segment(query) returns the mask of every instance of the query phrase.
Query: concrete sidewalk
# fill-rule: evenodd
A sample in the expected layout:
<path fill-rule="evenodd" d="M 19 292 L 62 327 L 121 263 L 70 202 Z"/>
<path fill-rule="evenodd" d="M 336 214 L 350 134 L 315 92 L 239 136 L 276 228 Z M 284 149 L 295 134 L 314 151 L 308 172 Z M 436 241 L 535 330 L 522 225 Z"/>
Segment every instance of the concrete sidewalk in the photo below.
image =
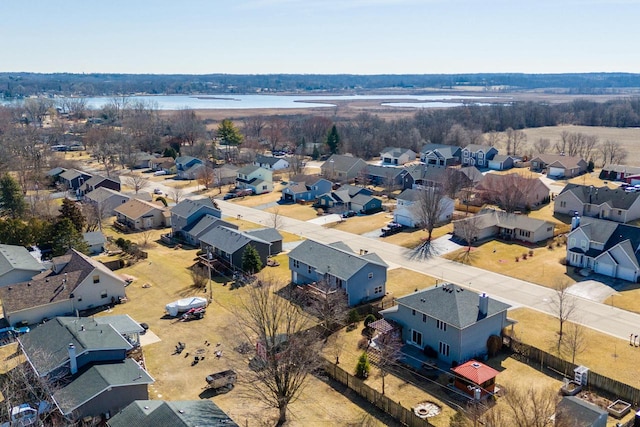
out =
<path fill-rule="evenodd" d="M 495 298 L 515 306 L 524 306 L 550 314 L 555 315 L 550 304 L 555 294 L 554 290 L 531 283 L 437 257 L 421 260 L 410 259 L 407 249 L 375 239 L 323 227 L 319 225 L 283 217 L 281 230 L 323 243 L 332 243 L 340 240 L 357 252 L 362 249 L 377 253 L 391 268 L 399 266 L 440 279 L 473 289 L 478 292 L 485 292 Z M 626 340 L 631 333 L 640 334 L 640 315 L 579 297 L 576 300 L 581 321 L 585 326 Z M 234 217 L 240 214 L 246 220 L 268 226 L 270 219 L 269 213 L 219 200 L 219 205 L 224 215 Z"/>

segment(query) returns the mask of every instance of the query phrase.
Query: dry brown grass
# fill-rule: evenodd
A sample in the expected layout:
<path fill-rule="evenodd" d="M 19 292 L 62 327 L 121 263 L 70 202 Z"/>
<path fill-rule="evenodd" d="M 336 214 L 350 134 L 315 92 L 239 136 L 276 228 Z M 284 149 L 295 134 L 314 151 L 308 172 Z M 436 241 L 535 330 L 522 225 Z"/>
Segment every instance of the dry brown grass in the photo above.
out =
<path fill-rule="evenodd" d="M 311 219 L 317 218 L 317 213 L 315 209 L 310 205 L 292 204 L 287 204 L 285 205 L 279 205 L 275 207 L 269 208 L 264 211 L 268 212 L 273 213 L 277 211 L 279 215 L 303 221 L 307 221 Z"/>
<path fill-rule="evenodd" d="M 419 273 L 403 268 L 396 268 L 394 269 L 388 270 L 387 276 L 386 289 L 387 294 L 385 299 L 397 298 L 414 292 L 418 289 L 423 289 L 435 285 L 438 281 L 436 278 Z"/>
<path fill-rule="evenodd" d="M 255 195 L 237 198 L 235 199 L 230 199 L 231 202 L 237 204 L 244 206 L 250 207 L 254 207 L 279 201 L 281 195 L 279 192 L 275 192 L 264 193 L 266 194 Z"/>
<path fill-rule="evenodd" d="M 558 248 L 555 244 L 551 250 L 544 246 L 524 245 L 519 242 L 508 242 L 497 240 L 492 240 L 473 247 L 469 253 L 466 247 L 445 255 L 444 258 L 452 260 L 541 285 L 548 287 L 555 287 L 560 280 L 570 283 L 576 282 L 572 272 L 568 271 L 567 267 L 561 264 L 560 260 L 566 258 L 566 249 L 563 245 Z M 530 249 L 534 254 L 533 258 L 528 255 Z M 522 257 L 524 253 L 528 254 L 525 261 Z M 518 257 L 519 261 L 514 260 Z"/>
<path fill-rule="evenodd" d="M 616 338 L 585 327 L 584 332 L 588 345 L 585 351 L 576 356 L 576 364 L 583 365 L 600 374 L 617 380 L 640 389 L 640 378 L 637 373 L 637 360 L 640 349 L 629 345 L 629 341 Z M 508 312 L 509 317 L 519 321 L 515 326 L 516 336 L 524 342 L 548 352 L 557 355 L 557 333 L 559 326 L 558 320 L 552 316 L 533 310 L 525 308 L 519 308 Z M 564 354 L 565 358 L 571 360 L 570 356 Z M 573 373 L 568 373 L 568 376 L 573 376 Z"/>
<path fill-rule="evenodd" d="M 383 238 L 385 242 L 411 249 L 414 248 L 427 239 L 428 233 L 422 229 L 408 229 L 399 233 Z M 432 239 L 436 239 L 452 232 L 453 230 L 453 223 L 449 223 L 433 229 Z"/>
<path fill-rule="evenodd" d="M 357 216 L 345 219 L 343 221 L 326 224 L 325 227 L 360 235 L 366 233 L 371 232 L 375 230 L 379 230 L 387 224 L 393 218 L 386 212 L 381 212 L 371 215 Z"/>

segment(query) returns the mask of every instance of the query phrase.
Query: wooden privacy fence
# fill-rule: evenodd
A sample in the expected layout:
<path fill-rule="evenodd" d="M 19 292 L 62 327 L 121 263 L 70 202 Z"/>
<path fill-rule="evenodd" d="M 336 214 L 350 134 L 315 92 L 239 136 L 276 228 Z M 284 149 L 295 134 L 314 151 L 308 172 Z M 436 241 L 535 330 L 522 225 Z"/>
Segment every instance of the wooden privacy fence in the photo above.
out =
<path fill-rule="evenodd" d="M 347 387 L 401 423 L 410 427 L 428 427 L 433 426 L 427 420 L 419 417 L 410 409 L 405 408 L 401 404 L 394 401 L 369 386 L 363 381 L 345 371 L 337 365 L 325 359 L 324 370 L 329 376 Z"/>
<path fill-rule="evenodd" d="M 547 367 L 564 375 L 570 378 L 574 378 L 574 369 L 579 366 L 537 348 L 510 338 L 509 346 L 513 353 L 519 358 L 531 364 L 535 363 L 539 363 L 541 369 Z M 598 390 L 610 395 L 616 399 L 621 399 L 637 407 L 640 402 L 640 390 L 622 382 L 606 377 L 589 369 L 587 381 L 587 387 Z"/>

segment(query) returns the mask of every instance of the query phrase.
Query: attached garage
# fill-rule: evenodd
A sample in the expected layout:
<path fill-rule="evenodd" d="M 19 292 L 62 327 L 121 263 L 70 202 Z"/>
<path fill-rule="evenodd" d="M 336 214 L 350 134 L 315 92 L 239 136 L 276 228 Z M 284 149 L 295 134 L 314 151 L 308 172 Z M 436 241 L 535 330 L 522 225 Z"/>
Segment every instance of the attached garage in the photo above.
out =
<path fill-rule="evenodd" d="M 617 274 L 618 278 L 634 282 L 637 280 L 637 276 L 636 271 L 637 270 L 626 267 L 619 266 L 617 272 Z"/>
<path fill-rule="evenodd" d="M 565 175 L 565 171 L 564 168 L 554 167 L 549 167 L 547 175 L 551 177 L 562 177 Z"/>
<path fill-rule="evenodd" d="M 395 214 L 394 217 L 394 222 L 395 222 L 404 226 L 412 228 L 415 226 L 413 219 L 410 216 L 406 215 L 399 214 Z"/>
<path fill-rule="evenodd" d="M 594 272 L 597 273 L 612 277 L 615 277 L 615 264 L 608 264 L 610 263 L 596 261 L 595 267 L 594 268 Z"/>
<path fill-rule="evenodd" d="M 502 163 L 501 161 L 497 161 L 491 160 L 493 161 L 489 161 L 488 166 L 489 169 L 496 170 L 501 170 L 502 168 Z"/>

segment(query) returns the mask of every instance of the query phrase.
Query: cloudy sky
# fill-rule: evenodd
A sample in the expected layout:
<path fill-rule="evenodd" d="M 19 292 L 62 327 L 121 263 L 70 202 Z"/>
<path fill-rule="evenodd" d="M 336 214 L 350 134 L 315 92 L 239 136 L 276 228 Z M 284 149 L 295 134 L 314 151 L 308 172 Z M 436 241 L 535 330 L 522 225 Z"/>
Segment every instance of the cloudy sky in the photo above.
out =
<path fill-rule="evenodd" d="M 512 72 L 539 73 L 581 72 L 640 72 L 640 57 L 638 53 L 640 0 L 178 0 L 64 0 L 55 2 L 48 0 L 0 1 L 0 71 L 151 73 L 243 73 L 258 74 L 275 73 L 370 74 Z"/>

